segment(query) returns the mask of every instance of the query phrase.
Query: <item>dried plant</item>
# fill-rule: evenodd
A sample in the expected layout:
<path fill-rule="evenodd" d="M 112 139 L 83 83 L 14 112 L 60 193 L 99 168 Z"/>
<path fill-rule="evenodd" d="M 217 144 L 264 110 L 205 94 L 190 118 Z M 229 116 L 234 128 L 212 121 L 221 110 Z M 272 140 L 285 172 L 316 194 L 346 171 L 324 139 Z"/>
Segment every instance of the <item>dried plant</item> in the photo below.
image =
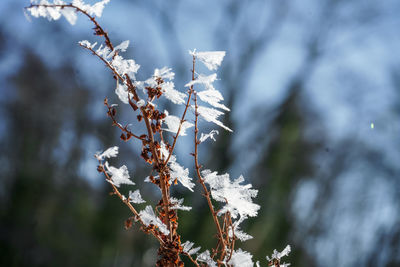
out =
<path fill-rule="evenodd" d="M 129 176 L 128 168 L 124 165 L 118 168 L 109 165 L 107 159 L 118 156 L 118 147 L 112 147 L 95 155 L 99 163 L 97 171 L 103 174 L 112 189 L 112 195 L 116 196 L 129 208 L 133 216 L 126 220 L 125 227 L 130 229 L 135 221 L 142 231 L 155 237 L 160 242 L 156 266 L 183 266 L 182 256 L 187 256 L 195 266 L 254 266 L 252 255 L 248 252 L 235 248 L 236 240 L 245 241 L 253 237 L 241 230 L 240 225 L 247 217 L 256 217 L 260 206 L 252 202 L 258 191 L 249 184 L 243 184 L 244 180 L 242 176 L 234 180 L 230 179 L 229 174 L 219 174 L 210 170 L 203 169 L 199 161 L 199 145 L 209 139 L 215 140 L 217 129 L 205 134 L 200 132 L 198 124 L 200 119 L 211 122 L 228 131 L 232 131 L 217 119 L 230 109 L 222 104 L 223 97 L 219 91 L 214 88 L 213 83 L 217 77 L 216 73 L 205 75 L 196 72 L 196 63 L 200 62 L 211 71 L 217 70 L 225 55 L 224 51 L 203 52 L 191 51 L 192 60 L 191 81 L 185 85 L 186 94 L 176 90 L 173 82 L 174 74 L 170 68 L 155 69 L 153 76 L 143 82 L 134 78 L 140 66 L 132 59 L 125 59 L 120 55 L 129 47 L 129 41 L 125 41 L 115 47 L 108 34 L 95 19 L 101 16 L 104 6 L 111 0 L 103 0 L 93 5 L 86 4 L 81 0 L 74 0 L 69 4 L 62 1 L 32 0 L 26 11 L 35 17 L 44 17 L 54 21 L 64 16 L 70 24 L 75 24 L 78 12 L 84 15 L 94 24 L 94 34 L 104 39 L 104 43 L 99 45 L 85 40 L 78 44 L 100 59 L 112 73 L 117 84 L 115 92 L 122 103 L 130 106 L 136 120 L 144 125 L 147 133 L 139 134 L 118 122 L 117 117 L 117 105 L 104 100 L 108 115 L 113 125 L 119 128 L 122 140 L 138 142 L 142 145 L 140 153 L 141 157 L 151 168 L 151 174 L 144 180 L 153 184 L 160 189 L 161 199 L 155 206 L 149 205 L 139 212 L 136 205 L 144 202 L 139 190 L 129 191 L 129 196 L 124 196 L 119 189 L 121 185 L 135 185 Z M 194 247 L 194 243 L 189 241 L 183 242 L 178 232 L 178 210 L 188 212 L 192 208 L 183 205 L 183 199 L 174 198 L 171 194 L 170 188 L 179 184 L 193 192 L 194 182 L 189 176 L 189 170 L 179 164 L 174 152 L 178 140 L 190 128 L 194 128 L 194 150 L 192 154 L 198 183 L 202 189 L 216 228 L 217 243 L 215 248 L 199 253 L 201 247 Z M 157 102 L 162 96 L 175 104 L 184 106 L 183 114 L 179 117 L 158 109 Z M 268 266 L 289 266 L 281 261 L 281 257 L 288 255 L 290 251 L 289 245 L 280 253 L 275 250 L 271 258 L 267 257 Z M 168 142 L 168 134 L 172 134 L 172 142 Z M 194 114 L 190 119 L 188 114 Z"/>

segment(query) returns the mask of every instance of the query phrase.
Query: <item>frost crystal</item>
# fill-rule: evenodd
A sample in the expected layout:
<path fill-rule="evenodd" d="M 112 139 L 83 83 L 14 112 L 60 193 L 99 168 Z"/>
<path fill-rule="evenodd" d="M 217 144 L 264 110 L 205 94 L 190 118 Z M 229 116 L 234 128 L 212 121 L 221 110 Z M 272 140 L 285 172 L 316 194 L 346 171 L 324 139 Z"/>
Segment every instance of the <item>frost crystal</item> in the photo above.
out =
<path fill-rule="evenodd" d="M 167 115 L 164 119 L 163 121 L 167 126 L 167 128 L 163 128 L 163 130 L 171 132 L 175 134 L 177 133 L 181 120 L 181 119 L 176 116 L 172 115 L 169 115 L 167 111 L 163 112 Z M 186 134 L 186 129 L 187 129 L 194 126 L 194 124 L 186 121 L 185 120 L 182 124 L 179 135 L 181 136 L 185 136 Z"/>
<path fill-rule="evenodd" d="M 109 3 L 111 1 L 109 0 L 103 0 L 94 4 L 94 5 L 85 4 L 82 0 L 73 0 L 72 4 L 77 7 L 88 13 L 88 14 L 92 16 L 94 15 L 98 17 L 101 17 L 105 4 Z"/>
<path fill-rule="evenodd" d="M 200 107 L 199 105 L 197 110 L 201 117 L 203 117 L 206 121 L 211 122 L 212 122 L 225 129 L 231 132 L 232 132 L 232 130 L 226 126 L 220 121 L 217 119 L 219 116 L 224 114 L 224 113 L 220 111 L 213 108 L 209 108 L 201 106 Z"/>
<path fill-rule="evenodd" d="M 152 224 L 153 225 L 157 227 L 164 235 L 168 235 L 169 233 L 169 229 L 168 231 L 167 227 L 155 214 L 152 207 L 150 206 L 146 206 L 146 207 L 144 210 L 140 211 L 139 216 L 141 219 L 144 225 L 148 226 Z"/>
<path fill-rule="evenodd" d="M 190 54 L 198 59 L 210 70 L 216 70 L 221 64 L 224 57 L 226 53 L 225 51 L 212 51 L 198 52 L 194 51 L 189 51 Z"/>
<path fill-rule="evenodd" d="M 129 102 L 129 96 L 128 89 L 126 85 L 121 85 L 119 82 L 116 87 L 115 92 L 118 97 L 123 103 L 128 104 Z"/>
<path fill-rule="evenodd" d="M 102 153 L 100 154 L 99 152 L 95 154 L 95 157 L 100 161 L 105 159 L 106 158 L 116 157 L 118 154 L 118 146 L 114 146 L 109 148 Z"/>
<path fill-rule="evenodd" d="M 63 1 L 59 0 L 55 0 L 52 2 L 45 0 L 33 0 L 30 2 L 41 6 L 35 6 L 28 9 L 32 16 L 37 17 L 44 17 L 50 20 L 58 20 L 63 15 L 72 26 L 76 23 L 77 18 L 76 11 L 73 7 L 67 6 L 61 8 L 60 4 L 61 5 L 68 5 Z M 110 0 L 105 0 L 98 2 L 93 5 L 86 4 L 81 0 L 73 0 L 72 5 L 82 10 L 92 16 L 94 15 L 98 17 L 101 17 L 104 7 Z M 59 5 L 57 6 L 51 6 L 53 5 Z"/>
<path fill-rule="evenodd" d="M 196 185 L 192 182 L 192 178 L 189 177 L 189 172 L 188 168 L 184 169 L 180 164 L 173 160 L 172 161 L 172 156 L 169 162 L 170 172 L 171 178 L 172 180 L 177 179 L 183 186 L 187 188 L 191 191 L 193 192 L 193 187 Z"/>
<path fill-rule="evenodd" d="M 177 199 L 172 197 L 170 199 L 172 205 L 174 205 L 170 208 L 173 209 L 178 210 L 189 211 L 193 208 L 191 207 L 182 205 L 184 200 L 185 199 Z"/>
<path fill-rule="evenodd" d="M 205 90 L 197 93 L 197 94 L 202 101 L 207 103 L 216 108 L 219 108 L 228 111 L 230 111 L 231 110 L 224 105 L 220 103 L 219 102 L 223 100 L 223 97 L 221 93 L 217 90 L 213 89 L 208 89 L 210 90 Z"/>
<path fill-rule="evenodd" d="M 189 254 L 190 255 L 192 255 L 196 253 L 200 250 L 201 247 L 192 248 L 194 244 L 193 242 L 187 241 L 186 242 L 182 244 L 183 251 Z"/>
<path fill-rule="evenodd" d="M 215 134 L 219 135 L 218 134 L 220 133 L 216 130 L 213 130 L 208 134 L 201 133 L 201 136 L 199 140 L 200 142 L 201 143 L 205 141 L 209 138 L 215 141 L 217 140 L 214 137 Z"/>
<path fill-rule="evenodd" d="M 108 162 L 105 162 L 105 166 L 107 170 L 107 172 L 111 177 L 111 181 L 107 180 L 111 183 L 117 187 L 118 187 L 122 184 L 125 184 L 134 185 L 134 184 L 130 179 L 129 173 L 127 167 L 124 165 L 119 168 L 116 168 L 112 166 L 109 166 Z"/>
<path fill-rule="evenodd" d="M 207 249 L 205 252 L 203 252 L 197 256 L 197 261 L 205 262 L 209 267 L 217 267 L 217 265 L 212 259 L 210 255 L 210 253 Z"/>
<path fill-rule="evenodd" d="M 223 208 L 219 211 L 219 215 L 229 212 L 233 218 L 237 218 L 239 214 L 239 216 L 244 218 L 257 216 L 258 211 L 260 206 L 252 202 L 252 198 L 256 197 L 258 190 L 252 188 L 252 184 L 242 185 L 241 184 L 244 180 L 243 176 L 241 176 L 232 182 L 229 177 L 229 174 L 218 175 L 217 172 L 212 172 L 209 170 L 205 170 L 201 172 L 204 177 L 204 181 L 210 185 L 211 193 L 212 197 L 217 201 L 226 203 Z"/>
<path fill-rule="evenodd" d="M 168 163 L 170 170 L 171 181 L 174 181 L 175 179 L 180 182 L 183 186 L 187 188 L 191 191 L 193 192 L 193 188 L 195 185 L 192 181 L 192 177 L 189 177 L 189 171 L 187 167 L 186 169 L 176 162 L 176 157 L 172 154 L 168 162 Z M 168 157 L 170 152 L 167 149 L 163 141 L 161 144 L 160 152 L 164 160 Z"/>
<path fill-rule="evenodd" d="M 291 251 L 291 249 L 290 245 L 287 245 L 283 251 L 281 252 L 276 251 L 278 250 L 274 250 L 272 256 L 271 254 L 271 258 L 267 256 L 266 257 L 267 261 L 271 262 L 271 261 L 275 260 L 280 261 L 282 257 L 287 256 L 288 256 Z M 279 266 L 286 267 L 290 265 L 291 264 L 283 263 Z"/>
<path fill-rule="evenodd" d="M 169 100 L 175 104 L 184 104 L 185 102 L 186 94 L 180 92 L 174 88 L 174 83 L 171 81 L 173 80 L 175 75 L 171 70 L 171 68 L 164 67 L 160 69 L 155 68 L 153 76 L 145 81 L 145 83 L 152 87 L 156 87 L 159 86 L 165 97 Z M 162 79 L 163 81 L 160 85 L 159 83 L 159 79 Z M 165 81 L 168 80 L 170 81 Z"/>
<path fill-rule="evenodd" d="M 240 248 L 232 253 L 232 257 L 231 258 L 228 262 L 228 264 L 232 265 L 234 267 L 253 267 L 254 265 L 253 261 L 252 260 L 252 256 L 249 252 L 243 251 Z"/>
<path fill-rule="evenodd" d="M 197 78 L 196 80 L 193 80 L 186 84 L 185 87 L 191 87 L 192 85 L 199 84 L 203 85 L 206 89 L 215 89 L 212 83 L 217 79 L 217 74 L 215 73 L 208 76 L 207 76 L 200 74 Z"/>
<path fill-rule="evenodd" d="M 129 192 L 129 200 L 130 202 L 138 204 L 145 203 L 145 202 L 142 198 L 139 190 L 135 190 L 134 192 L 130 191 Z"/>

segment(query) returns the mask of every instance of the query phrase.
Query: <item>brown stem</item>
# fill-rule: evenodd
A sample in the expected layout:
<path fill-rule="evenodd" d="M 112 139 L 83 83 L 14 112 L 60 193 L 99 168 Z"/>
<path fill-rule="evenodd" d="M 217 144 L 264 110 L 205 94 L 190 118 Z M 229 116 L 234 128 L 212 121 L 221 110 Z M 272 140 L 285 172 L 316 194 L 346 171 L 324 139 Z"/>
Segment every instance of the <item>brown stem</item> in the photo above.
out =
<path fill-rule="evenodd" d="M 198 118 L 199 114 L 197 110 L 198 110 L 197 99 L 197 95 L 192 86 L 191 89 L 194 95 L 195 111 L 195 154 L 194 152 L 195 164 L 196 171 L 198 178 L 199 182 L 202 186 L 204 191 L 204 194 L 207 200 L 209 208 L 211 212 L 214 222 L 216 226 L 220 242 L 221 242 L 222 248 L 221 258 L 223 259 L 225 255 L 226 251 L 226 246 L 223 233 L 218 219 L 217 214 L 214 209 L 212 203 L 210 196 L 210 193 L 207 188 L 201 175 L 200 170 L 201 167 L 198 162 L 198 147 L 199 143 L 198 138 Z M 193 67 L 192 74 L 193 80 L 194 78 L 194 69 Z"/>

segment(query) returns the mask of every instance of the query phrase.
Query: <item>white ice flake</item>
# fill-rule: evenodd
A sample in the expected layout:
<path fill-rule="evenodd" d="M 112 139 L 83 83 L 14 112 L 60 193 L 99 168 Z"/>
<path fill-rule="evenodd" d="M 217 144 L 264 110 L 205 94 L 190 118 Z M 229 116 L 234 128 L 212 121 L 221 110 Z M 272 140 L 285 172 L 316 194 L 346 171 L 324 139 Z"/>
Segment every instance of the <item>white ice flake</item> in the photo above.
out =
<path fill-rule="evenodd" d="M 170 80 L 173 80 L 176 73 L 172 72 L 172 69 L 167 67 L 164 67 L 160 69 L 156 68 L 154 71 L 154 77 L 158 77 L 164 80 L 166 79 Z"/>
<path fill-rule="evenodd" d="M 139 190 L 134 190 L 136 191 L 129 191 L 129 200 L 130 202 L 138 204 L 145 203 L 145 202 L 142 198 Z"/>
<path fill-rule="evenodd" d="M 102 153 L 99 152 L 95 154 L 95 157 L 99 160 L 104 160 L 106 158 L 116 157 L 118 154 L 118 146 L 114 146 L 109 148 Z"/>
<path fill-rule="evenodd" d="M 270 261 L 277 260 L 280 262 L 281 258 L 285 256 L 288 256 L 291 251 L 291 249 L 290 245 L 287 245 L 284 250 L 281 251 L 283 252 L 279 252 L 276 250 L 274 250 L 272 256 L 271 254 L 271 258 L 268 256 L 266 256 L 267 261 L 272 262 Z M 281 263 L 280 266 L 285 267 L 289 266 L 290 264 L 285 263 Z"/>
<path fill-rule="evenodd" d="M 185 102 L 186 94 L 180 92 L 174 88 L 174 83 L 171 81 L 173 80 L 175 75 L 171 70 L 171 68 L 164 67 L 160 69 L 156 68 L 152 77 L 146 80 L 145 83 L 152 87 L 156 87 L 158 86 L 160 87 L 162 92 L 166 98 L 175 104 L 184 104 Z M 160 85 L 159 83 L 159 79 L 162 79 L 163 81 Z"/>
<path fill-rule="evenodd" d="M 137 72 L 140 67 L 133 59 L 125 59 L 121 56 L 119 55 L 115 55 L 117 56 L 114 56 L 111 62 L 111 66 L 114 67 L 114 68 L 121 77 L 125 77 L 125 74 L 129 75 L 132 79 L 135 79 L 135 76 Z"/>
<path fill-rule="evenodd" d="M 185 206 L 183 204 L 184 199 L 178 199 L 171 197 L 170 200 L 172 205 L 171 209 L 187 211 L 190 211 L 192 208 L 193 207 Z"/>
<path fill-rule="evenodd" d="M 189 177 L 189 171 L 187 167 L 186 169 L 178 163 L 176 161 L 176 157 L 172 154 L 168 162 L 168 163 L 170 170 L 171 181 L 174 181 L 175 179 L 180 182 L 183 186 L 187 188 L 191 191 L 193 192 L 193 188 L 195 185 L 192 181 L 192 177 Z M 160 151 L 163 159 L 166 160 L 170 153 L 166 148 L 165 144 L 162 141 Z"/>
<path fill-rule="evenodd" d="M 119 82 L 116 87 L 115 92 L 118 97 L 123 103 L 128 104 L 129 102 L 129 96 L 128 89 L 126 85 L 121 85 Z"/>
<path fill-rule="evenodd" d="M 163 121 L 167 126 L 167 128 L 163 128 L 163 130 L 171 132 L 175 134 L 177 133 L 181 120 L 181 119 L 176 116 L 172 115 L 169 115 L 167 111 L 165 111 L 163 112 L 167 115 L 166 116 Z M 186 129 L 187 129 L 194 126 L 194 124 L 186 121 L 185 120 L 182 124 L 179 134 L 181 136 L 185 136 L 186 134 Z"/>
<path fill-rule="evenodd" d="M 145 106 L 145 101 L 142 99 L 141 99 L 137 102 L 137 106 L 140 108 L 144 106 Z"/>
<path fill-rule="evenodd" d="M 81 0 L 73 0 L 72 4 L 77 7 L 88 13 L 88 14 L 92 16 L 94 15 L 98 17 L 101 17 L 105 4 L 109 3 L 111 1 L 109 0 L 103 0 L 94 4 L 95 5 L 86 4 Z"/>
<path fill-rule="evenodd" d="M 75 24 L 77 20 L 77 15 L 75 10 L 71 8 L 64 8 L 60 10 L 61 13 L 64 17 L 71 25 L 75 25 Z"/>
<path fill-rule="evenodd" d="M 97 42 L 93 43 L 93 44 L 91 43 L 87 40 L 83 40 L 78 42 L 79 44 L 80 45 L 90 49 L 94 49 L 94 48 L 97 44 Z"/>
<path fill-rule="evenodd" d="M 193 242 L 187 241 L 186 242 L 182 244 L 183 251 L 189 254 L 190 255 L 192 255 L 196 253 L 200 250 L 201 247 L 192 248 L 194 244 Z"/>
<path fill-rule="evenodd" d="M 112 166 L 109 166 L 108 162 L 105 162 L 105 165 L 107 172 L 111 177 L 111 181 L 107 180 L 108 181 L 117 187 L 118 187 L 122 184 L 125 184 L 134 185 L 134 184 L 130 179 L 129 173 L 127 167 L 124 165 L 119 168 L 116 168 Z"/>
<path fill-rule="evenodd" d="M 216 108 L 219 108 L 228 111 L 230 111 L 231 110 L 224 105 L 220 103 L 219 102 L 223 100 L 223 96 L 222 95 L 218 90 L 213 89 L 209 89 L 197 93 L 197 94 L 202 101 L 207 103 Z"/>
<path fill-rule="evenodd" d="M 194 51 L 189 51 L 190 54 L 198 59 L 210 70 L 216 70 L 221 64 L 224 57 L 226 53 L 225 51 L 210 51 L 198 52 Z"/>
<path fill-rule="evenodd" d="M 244 251 L 239 248 L 239 249 L 234 251 L 231 258 L 228 262 L 228 264 L 232 265 L 234 267 L 253 267 L 254 265 L 253 261 L 252 260 L 252 256 L 249 252 L 245 251 Z"/>
<path fill-rule="evenodd" d="M 217 201 L 226 203 L 223 207 L 218 214 L 221 215 L 229 211 L 232 217 L 232 218 L 243 217 L 252 217 L 257 216 L 258 211 L 260 207 L 258 204 L 253 203 L 252 198 L 256 197 L 258 190 L 252 188 L 252 184 L 240 185 L 244 180 L 243 176 L 241 176 L 235 180 L 231 181 L 228 174 L 217 175 L 217 172 L 212 172 L 209 170 L 203 170 L 202 173 L 205 182 L 210 185 L 211 193 L 212 197 Z"/>
<path fill-rule="evenodd" d="M 206 89 L 213 89 L 215 90 L 213 83 L 217 78 L 217 74 L 215 73 L 212 74 L 207 76 L 200 74 L 199 75 L 196 79 L 191 81 L 184 86 L 187 87 L 191 87 L 192 85 L 199 84 L 203 85 Z"/>
<path fill-rule="evenodd" d="M 146 207 L 144 210 L 140 211 L 139 216 L 144 224 L 147 226 L 151 225 L 151 224 L 157 227 L 164 235 L 168 235 L 169 233 L 169 231 L 167 227 L 155 214 L 152 207 L 150 206 L 146 206 Z"/>
<path fill-rule="evenodd" d="M 216 134 L 218 135 L 219 134 L 218 130 L 212 130 L 211 132 L 207 134 L 201 133 L 201 136 L 199 140 L 200 142 L 201 143 L 205 141 L 209 138 L 215 141 L 216 141 L 215 137 L 213 136 Z"/>
<path fill-rule="evenodd" d="M 176 179 L 185 187 L 189 189 L 189 190 L 193 192 L 193 187 L 196 185 L 192 182 L 192 178 L 189 177 L 189 171 L 187 167 L 185 170 L 185 168 L 175 161 L 171 161 L 171 158 L 169 162 L 169 163 L 171 179 L 173 180 Z"/>
<path fill-rule="evenodd" d="M 200 107 L 199 105 L 197 110 L 201 117 L 203 117 L 206 121 L 214 123 L 228 131 L 232 132 L 232 130 L 226 126 L 220 121 L 217 118 L 222 115 L 224 114 L 224 113 L 220 111 L 213 108 L 209 108 L 201 106 Z"/>
<path fill-rule="evenodd" d="M 197 261 L 204 262 L 210 267 L 217 267 L 217 265 L 212 259 L 210 255 L 210 252 L 207 250 L 203 252 L 197 256 Z"/>

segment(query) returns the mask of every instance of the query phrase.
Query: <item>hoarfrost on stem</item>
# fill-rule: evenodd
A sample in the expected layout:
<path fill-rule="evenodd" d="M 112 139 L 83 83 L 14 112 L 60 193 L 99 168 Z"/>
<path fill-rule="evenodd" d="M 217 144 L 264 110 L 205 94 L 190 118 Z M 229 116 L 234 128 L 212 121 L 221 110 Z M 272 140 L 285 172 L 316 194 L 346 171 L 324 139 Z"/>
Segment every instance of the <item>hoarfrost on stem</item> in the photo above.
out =
<path fill-rule="evenodd" d="M 212 198 L 217 201 L 226 203 L 223 208 L 219 211 L 219 215 L 229 212 L 232 218 L 243 217 L 252 217 L 257 216 L 260 205 L 253 203 L 252 198 L 256 197 L 258 190 L 252 188 L 252 184 L 240 185 L 244 180 L 243 175 L 233 181 L 230 180 L 229 174 L 218 175 L 217 172 L 212 172 L 209 170 L 205 170 L 201 172 L 204 177 L 204 181 L 210 186 Z"/>
<path fill-rule="evenodd" d="M 254 265 L 253 261 L 252 260 L 252 256 L 249 252 L 238 249 L 232 253 L 232 257 L 231 258 L 228 262 L 228 264 L 230 264 L 234 267 L 253 267 Z"/>
<path fill-rule="evenodd" d="M 157 227 L 164 235 L 168 235 L 169 233 L 169 231 L 167 227 L 155 214 L 153 208 L 149 205 L 147 206 L 146 206 L 144 210 L 140 211 L 139 216 L 142 221 L 144 225 L 148 226 L 152 224 L 153 225 Z"/>
<path fill-rule="evenodd" d="M 226 53 L 225 51 L 212 51 L 196 52 L 196 50 L 192 50 L 194 51 L 189 51 L 189 53 L 197 58 L 210 70 L 216 70 L 221 64 L 224 57 Z"/>
<path fill-rule="evenodd" d="M 139 190 L 134 190 L 136 191 L 129 191 L 129 202 L 131 202 L 137 204 L 145 203 L 145 202 L 142 198 Z"/>
<path fill-rule="evenodd" d="M 95 157 L 100 161 L 105 159 L 106 158 L 116 157 L 118 154 L 119 147 L 118 146 L 114 146 L 107 149 L 102 153 L 99 152 L 95 154 Z"/>
<path fill-rule="evenodd" d="M 111 182 L 109 179 L 108 181 L 117 187 L 118 187 L 122 184 L 134 185 L 134 184 L 130 179 L 129 173 L 127 167 L 124 165 L 119 168 L 113 167 L 114 166 L 109 166 L 108 162 L 105 162 L 105 165 L 107 172 L 111 177 Z"/>
<path fill-rule="evenodd" d="M 163 121 L 166 124 L 167 128 L 163 128 L 163 130 L 171 132 L 175 134 L 176 134 L 179 128 L 181 121 L 181 119 L 176 116 L 172 115 L 169 115 L 168 111 L 164 111 L 164 112 L 166 115 L 166 116 Z M 189 128 L 194 126 L 194 124 L 186 121 L 184 121 L 181 126 L 181 128 L 179 134 L 181 136 L 185 136 L 186 134 L 186 130 Z"/>

